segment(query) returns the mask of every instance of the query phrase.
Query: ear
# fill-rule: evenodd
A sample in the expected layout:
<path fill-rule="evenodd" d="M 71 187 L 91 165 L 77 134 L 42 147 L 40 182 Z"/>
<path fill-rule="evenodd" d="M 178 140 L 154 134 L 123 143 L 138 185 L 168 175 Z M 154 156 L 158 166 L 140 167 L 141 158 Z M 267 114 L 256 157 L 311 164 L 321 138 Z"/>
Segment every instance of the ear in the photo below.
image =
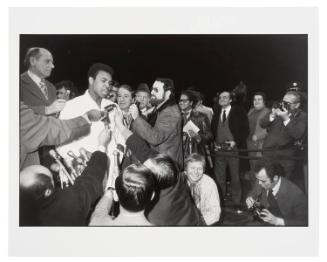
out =
<path fill-rule="evenodd" d="M 29 60 L 30 65 L 33 66 L 34 66 L 36 62 L 36 58 L 34 57 L 30 57 Z"/>
<path fill-rule="evenodd" d="M 88 80 L 89 85 L 93 85 L 94 81 L 93 77 L 89 77 Z"/>
<path fill-rule="evenodd" d="M 279 178 L 279 177 L 275 175 L 273 178 L 273 182 L 277 182 Z"/>
<path fill-rule="evenodd" d="M 169 99 L 169 98 L 171 94 L 171 90 L 167 90 L 166 92 L 165 90 L 165 98 L 166 100 Z"/>
<path fill-rule="evenodd" d="M 52 189 L 49 188 L 45 190 L 44 194 L 44 198 L 45 198 L 49 197 L 52 193 L 53 192 Z"/>

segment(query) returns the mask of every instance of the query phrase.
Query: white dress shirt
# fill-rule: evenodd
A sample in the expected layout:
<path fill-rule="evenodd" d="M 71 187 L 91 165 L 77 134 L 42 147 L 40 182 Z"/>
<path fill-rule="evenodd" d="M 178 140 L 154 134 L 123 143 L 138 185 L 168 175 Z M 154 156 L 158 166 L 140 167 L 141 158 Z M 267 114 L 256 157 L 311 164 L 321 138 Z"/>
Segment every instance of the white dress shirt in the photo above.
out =
<path fill-rule="evenodd" d="M 29 70 L 28 69 L 27 73 L 32 80 L 41 88 L 41 83 L 42 79 L 38 76 Z"/>
<path fill-rule="evenodd" d="M 75 117 L 80 116 L 92 109 L 102 110 L 110 104 L 114 104 L 113 102 L 107 99 L 102 99 L 100 108 L 90 95 L 88 89 L 84 94 L 66 102 L 65 108 L 61 111 L 59 118 L 62 119 L 70 119 Z M 93 122 L 91 126 L 90 133 L 86 136 L 80 138 L 68 144 L 57 147 L 58 152 L 64 159 L 71 159 L 66 153 L 71 150 L 75 155 L 80 155 L 79 150 L 82 147 L 88 151 L 92 153 L 98 149 L 98 136 L 104 128 L 104 124 L 101 120 L 97 122 Z M 112 113 L 109 115 L 110 119 L 110 128 L 113 132 L 112 133 L 112 138 L 107 148 L 107 154 L 110 160 L 110 163 L 114 163 L 114 157 L 113 153 L 116 149 L 117 144 L 120 144 L 125 147 L 125 141 L 124 139 L 115 126 L 114 117 Z M 110 165 L 109 171 L 112 172 L 113 165 Z M 123 153 L 120 153 L 120 160 L 123 156 Z"/>
<path fill-rule="evenodd" d="M 220 118 L 222 122 L 223 120 L 223 113 L 225 110 L 226 116 L 226 120 L 228 117 L 229 113 L 231 109 L 231 105 L 227 106 L 224 110 L 222 107 L 221 112 Z"/>

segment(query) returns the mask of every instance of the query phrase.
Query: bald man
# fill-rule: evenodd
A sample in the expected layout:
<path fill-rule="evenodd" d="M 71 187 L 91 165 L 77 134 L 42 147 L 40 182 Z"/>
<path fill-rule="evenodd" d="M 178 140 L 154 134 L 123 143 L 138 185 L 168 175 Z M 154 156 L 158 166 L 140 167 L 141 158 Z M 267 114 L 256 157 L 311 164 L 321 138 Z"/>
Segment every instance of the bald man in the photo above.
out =
<path fill-rule="evenodd" d="M 98 151 L 94 152 L 87 166 L 81 175 L 75 181 L 73 186 L 63 189 L 55 188 L 52 173 L 46 168 L 39 165 L 32 165 L 22 170 L 20 174 L 20 226 L 84 226 L 88 225 L 88 217 L 95 202 L 103 193 L 103 182 L 108 165 L 108 160 L 105 151 L 107 146 L 111 139 L 111 132 L 107 127 L 99 134 L 98 141 Z"/>
<path fill-rule="evenodd" d="M 54 68 L 54 63 L 52 55 L 47 49 L 39 47 L 28 48 L 25 58 L 24 63 L 28 70 L 20 76 L 20 100 L 22 101 L 36 112 L 36 113 L 44 115 L 54 115 L 59 112 L 64 108 L 66 100 L 62 99 L 56 99 L 56 89 L 53 84 L 46 80 L 46 78 L 50 77 L 51 73 Z"/>

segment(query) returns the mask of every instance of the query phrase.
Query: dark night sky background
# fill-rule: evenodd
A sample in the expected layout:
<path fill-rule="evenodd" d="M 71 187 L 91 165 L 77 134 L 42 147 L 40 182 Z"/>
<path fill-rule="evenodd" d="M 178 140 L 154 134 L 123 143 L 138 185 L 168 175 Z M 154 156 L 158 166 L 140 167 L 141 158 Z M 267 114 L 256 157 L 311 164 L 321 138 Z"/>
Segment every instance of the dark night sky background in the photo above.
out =
<path fill-rule="evenodd" d="M 231 90 L 242 80 L 247 86 L 250 95 L 257 91 L 264 91 L 271 100 L 280 99 L 288 85 L 293 81 L 299 81 L 305 90 L 307 90 L 308 76 L 308 56 L 307 35 L 20 35 L 20 73 L 26 70 L 22 62 L 27 48 L 36 46 L 44 47 L 50 50 L 54 57 L 55 67 L 49 80 L 54 83 L 64 80 L 72 80 L 81 92 L 87 88 L 87 72 L 90 65 L 96 62 L 102 62 L 110 65 L 115 69 L 114 79 L 121 83 L 126 83 L 136 87 L 138 83 L 145 82 L 151 85 L 156 77 L 168 77 L 174 80 L 177 93 L 190 86 L 194 86 L 206 95 L 207 104 L 212 105 L 212 98 L 218 91 Z"/>

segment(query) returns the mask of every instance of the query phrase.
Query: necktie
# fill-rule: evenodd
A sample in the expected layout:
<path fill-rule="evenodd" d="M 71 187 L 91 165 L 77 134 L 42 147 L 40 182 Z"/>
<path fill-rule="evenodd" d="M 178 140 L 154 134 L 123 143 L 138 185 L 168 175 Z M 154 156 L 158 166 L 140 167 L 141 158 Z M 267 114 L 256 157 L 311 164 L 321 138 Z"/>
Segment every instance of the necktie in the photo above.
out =
<path fill-rule="evenodd" d="M 48 90 L 44 80 L 43 78 L 40 82 L 40 88 L 46 99 L 48 100 Z"/>
<path fill-rule="evenodd" d="M 223 110 L 223 119 L 222 117 L 223 123 L 226 121 L 226 110 Z"/>

